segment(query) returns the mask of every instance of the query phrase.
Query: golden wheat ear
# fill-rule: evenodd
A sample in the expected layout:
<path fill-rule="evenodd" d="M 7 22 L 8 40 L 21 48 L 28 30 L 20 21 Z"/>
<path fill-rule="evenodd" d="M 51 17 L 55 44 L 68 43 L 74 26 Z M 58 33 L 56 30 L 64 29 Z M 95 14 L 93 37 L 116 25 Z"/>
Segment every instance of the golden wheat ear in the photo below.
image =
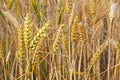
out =
<path fill-rule="evenodd" d="M 82 18 L 82 20 L 86 25 L 88 22 L 88 6 L 86 0 L 83 2 L 83 9 L 82 16 L 83 14 Z"/>
<path fill-rule="evenodd" d="M 35 72 L 35 75 L 38 71 L 38 66 L 40 59 L 41 54 L 40 54 L 42 49 L 44 45 L 43 42 L 44 44 L 44 39 L 46 38 L 41 38 L 37 46 L 36 47 L 36 48 L 33 53 L 32 62 L 32 71 Z"/>
<path fill-rule="evenodd" d="M 77 15 L 74 19 L 72 28 L 71 29 L 71 36 L 72 42 L 76 41 L 77 39 L 78 26 L 78 19 Z"/>
<path fill-rule="evenodd" d="M 63 33 L 61 39 L 61 43 L 65 54 L 67 55 L 68 53 L 68 44 L 67 40 L 66 35 L 67 34 Z"/>
<path fill-rule="evenodd" d="M 99 47 L 96 53 L 95 52 L 90 62 L 90 65 L 86 78 L 88 78 L 90 72 L 93 66 L 102 53 L 106 48 L 109 44 L 110 42 L 110 40 L 108 40 L 104 42 L 100 47 L 100 49 Z"/>
<path fill-rule="evenodd" d="M 94 0 L 90 0 L 89 4 L 90 12 L 91 15 L 93 19 L 95 15 L 95 1 Z"/>
<path fill-rule="evenodd" d="M 21 65 L 23 65 L 24 61 L 25 53 L 24 55 L 24 51 L 23 47 L 24 49 L 23 45 L 24 41 L 23 40 L 23 32 L 22 27 L 18 27 L 17 31 L 18 33 L 18 45 L 16 55 L 17 59 L 19 60 Z"/>
<path fill-rule="evenodd" d="M 66 6 L 68 15 L 70 15 L 72 10 L 72 1 L 71 0 L 67 0 L 66 2 Z"/>
<path fill-rule="evenodd" d="M 29 17 L 29 13 L 28 15 L 27 13 L 24 21 L 24 41 L 26 48 L 29 48 L 30 38 L 30 27 L 31 21 Z"/>
<path fill-rule="evenodd" d="M 31 50 L 35 50 L 36 47 L 41 37 L 44 36 L 45 31 L 47 30 L 50 24 L 50 21 L 49 21 L 47 22 L 46 22 L 44 26 L 40 29 L 31 42 L 30 45 Z"/>
<path fill-rule="evenodd" d="M 61 36 L 62 28 L 64 25 L 60 25 L 60 28 L 59 28 L 57 33 L 56 36 L 55 40 L 53 44 L 53 48 L 52 53 L 56 53 L 58 51 L 60 43 L 60 41 L 62 34 Z"/>
<path fill-rule="evenodd" d="M 85 26 L 81 23 L 79 23 L 79 31 L 80 37 L 80 41 L 84 44 L 87 42 L 86 37 L 86 33 Z"/>

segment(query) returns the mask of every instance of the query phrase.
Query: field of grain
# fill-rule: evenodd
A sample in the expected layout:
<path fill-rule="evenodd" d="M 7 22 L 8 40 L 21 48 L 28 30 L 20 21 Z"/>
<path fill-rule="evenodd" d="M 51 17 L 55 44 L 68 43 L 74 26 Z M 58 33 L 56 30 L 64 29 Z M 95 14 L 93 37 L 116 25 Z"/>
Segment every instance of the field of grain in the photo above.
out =
<path fill-rule="evenodd" d="M 0 0 L 0 80 L 120 80 L 120 22 L 120 0 Z"/>

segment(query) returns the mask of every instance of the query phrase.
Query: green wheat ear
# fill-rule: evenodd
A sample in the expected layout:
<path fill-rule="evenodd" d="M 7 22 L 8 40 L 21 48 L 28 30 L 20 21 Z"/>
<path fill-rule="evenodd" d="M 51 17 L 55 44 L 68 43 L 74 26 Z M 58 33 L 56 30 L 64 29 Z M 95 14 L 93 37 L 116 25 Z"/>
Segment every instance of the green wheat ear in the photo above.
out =
<path fill-rule="evenodd" d="M 49 21 L 46 23 L 45 24 L 38 32 L 31 42 L 30 45 L 31 50 L 35 50 L 36 47 L 40 39 L 44 34 L 46 30 L 47 30 L 49 25 L 50 25 L 50 21 Z"/>

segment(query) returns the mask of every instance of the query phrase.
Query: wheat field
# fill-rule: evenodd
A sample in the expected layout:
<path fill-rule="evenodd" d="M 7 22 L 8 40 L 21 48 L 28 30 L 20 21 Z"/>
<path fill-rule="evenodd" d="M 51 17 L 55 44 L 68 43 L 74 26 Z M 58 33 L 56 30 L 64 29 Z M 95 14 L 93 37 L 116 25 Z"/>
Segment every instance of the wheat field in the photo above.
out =
<path fill-rule="evenodd" d="M 120 0 L 0 0 L 0 80 L 120 80 L 120 22 Z"/>

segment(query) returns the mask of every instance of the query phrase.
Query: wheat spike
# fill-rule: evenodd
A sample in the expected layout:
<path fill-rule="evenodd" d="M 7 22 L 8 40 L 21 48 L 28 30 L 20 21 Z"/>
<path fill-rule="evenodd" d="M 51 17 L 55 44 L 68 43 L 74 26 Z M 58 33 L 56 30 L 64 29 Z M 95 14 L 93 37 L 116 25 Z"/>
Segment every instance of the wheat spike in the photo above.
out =
<path fill-rule="evenodd" d="M 79 29 L 80 39 L 82 43 L 86 43 L 87 39 L 86 41 L 86 32 L 85 27 L 81 22 L 79 25 Z"/>
<path fill-rule="evenodd" d="M 53 47 L 53 51 L 52 51 L 54 54 L 57 53 L 57 52 L 59 48 L 61 35 L 62 30 L 60 29 L 64 26 L 62 25 L 61 25 L 56 35 L 55 42 L 54 40 Z"/>
<path fill-rule="evenodd" d="M 55 54 L 59 52 L 60 44 L 61 32 L 62 32 L 61 29 L 61 24 L 60 26 L 57 33 L 53 44 L 52 49 L 51 62 L 51 66 L 50 76 L 50 80 L 51 80 L 53 72 L 53 68 L 52 67 L 54 67 L 55 63 Z"/>
<path fill-rule="evenodd" d="M 36 47 L 36 48 L 33 53 L 34 54 L 32 60 L 32 69 L 33 73 L 37 76 L 39 75 L 38 68 L 39 64 L 38 66 L 40 60 L 40 56 L 41 52 L 40 52 L 42 49 L 44 45 L 43 42 L 44 44 L 44 40 L 45 38 L 44 37 L 39 40 L 41 41 L 39 41 L 37 46 Z"/>
<path fill-rule="evenodd" d="M 82 19 L 83 17 L 83 22 L 86 23 L 88 22 L 88 15 L 87 8 L 87 4 L 85 0 L 83 3 L 83 14 L 82 12 L 83 16 Z"/>
<path fill-rule="evenodd" d="M 38 32 L 31 42 L 30 45 L 31 50 L 35 50 L 36 47 L 38 43 L 40 38 L 44 35 L 45 31 L 47 30 L 49 25 L 50 25 L 50 21 L 49 21 L 46 23 L 45 24 Z"/>
<path fill-rule="evenodd" d="M 23 64 L 25 55 L 24 52 L 24 50 L 23 47 L 24 49 L 23 45 L 24 41 L 23 40 L 23 32 L 22 27 L 18 27 L 18 46 L 16 56 L 19 60 L 21 64 Z"/>
<path fill-rule="evenodd" d="M 29 14 L 26 14 L 25 20 L 24 23 L 24 40 L 26 48 L 30 47 L 29 46 L 30 40 L 30 26 L 31 20 L 30 22 Z"/>
<path fill-rule="evenodd" d="M 103 43 L 97 51 L 93 56 L 90 62 L 90 67 L 92 67 L 98 58 L 105 49 L 106 48 L 108 44 L 108 39 L 107 41 Z"/>
<path fill-rule="evenodd" d="M 72 10 L 72 1 L 71 0 L 67 0 L 66 2 L 67 12 L 69 16 Z"/>
<path fill-rule="evenodd" d="M 61 38 L 61 42 L 63 49 L 66 55 L 68 52 L 68 45 L 66 35 L 67 34 L 63 33 Z"/>
<path fill-rule="evenodd" d="M 38 66 L 40 59 L 39 60 L 39 56 L 36 52 L 33 57 L 32 64 L 32 69 L 33 73 L 37 76 L 39 75 L 38 70 Z"/>
<path fill-rule="evenodd" d="M 101 48 L 98 48 L 96 53 L 94 53 L 92 58 L 90 62 L 90 66 L 87 74 L 87 77 L 85 76 L 87 78 L 89 74 L 91 69 L 95 63 L 102 53 L 106 48 L 108 45 L 110 40 L 108 40 L 104 42 L 100 47 Z"/>
<path fill-rule="evenodd" d="M 90 12 L 93 18 L 95 15 L 95 4 L 94 0 L 90 0 L 90 4 L 89 2 L 90 8 Z"/>
<path fill-rule="evenodd" d="M 73 42 L 77 40 L 77 32 L 78 28 L 77 30 L 78 26 L 77 21 L 78 23 L 77 19 L 78 19 L 77 15 L 74 19 L 72 28 L 71 29 L 71 38 Z"/>
<path fill-rule="evenodd" d="M 52 57 L 52 65 L 54 62 L 54 58 L 55 54 L 59 52 L 60 44 L 61 34 L 63 25 L 60 25 L 60 26 L 56 35 L 53 45 L 52 54 L 53 52 Z"/>
<path fill-rule="evenodd" d="M 23 75 L 24 71 L 23 66 L 24 68 L 24 63 L 25 55 L 24 50 L 24 46 L 23 33 L 23 28 L 22 27 L 18 27 L 17 29 L 18 35 L 18 45 L 16 55 L 16 57 L 19 61 L 21 66 L 19 66 L 20 75 Z"/>

